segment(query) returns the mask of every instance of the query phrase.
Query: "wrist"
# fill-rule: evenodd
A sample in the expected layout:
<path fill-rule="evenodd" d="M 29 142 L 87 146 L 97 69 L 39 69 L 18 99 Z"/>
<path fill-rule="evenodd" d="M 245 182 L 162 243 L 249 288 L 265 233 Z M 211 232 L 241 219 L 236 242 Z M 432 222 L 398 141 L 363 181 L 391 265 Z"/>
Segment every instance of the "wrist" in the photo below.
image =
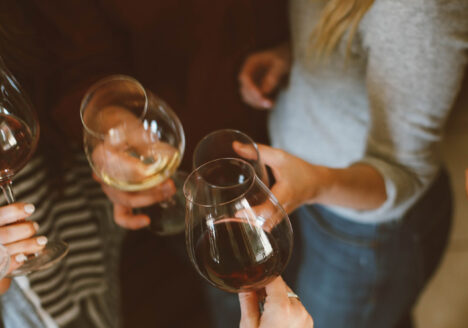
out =
<path fill-rule="evenodd" d="M 312 165 L 311 163 L 311 167 L 309 177 L 309 181 L 308 185 L 312 188 L 308 188 L 306 192 L 307 198 L 307 203 L 327 203 L 327 199 L 331 189 L 332 189 L 336 179 L 336 170 L 324 166 Z"/>

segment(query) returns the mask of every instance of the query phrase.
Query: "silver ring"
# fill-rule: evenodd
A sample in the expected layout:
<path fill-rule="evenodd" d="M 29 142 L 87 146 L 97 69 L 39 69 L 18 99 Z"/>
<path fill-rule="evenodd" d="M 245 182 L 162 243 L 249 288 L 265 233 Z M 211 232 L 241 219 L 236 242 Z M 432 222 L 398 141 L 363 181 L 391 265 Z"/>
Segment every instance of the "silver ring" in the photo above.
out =
<path fill-rule="evenodd" d="M 289 298 L 296 298 L 296 299 L 300 300 L 298 295 L 293 292 L 288 292 L 287 295 Z"/>

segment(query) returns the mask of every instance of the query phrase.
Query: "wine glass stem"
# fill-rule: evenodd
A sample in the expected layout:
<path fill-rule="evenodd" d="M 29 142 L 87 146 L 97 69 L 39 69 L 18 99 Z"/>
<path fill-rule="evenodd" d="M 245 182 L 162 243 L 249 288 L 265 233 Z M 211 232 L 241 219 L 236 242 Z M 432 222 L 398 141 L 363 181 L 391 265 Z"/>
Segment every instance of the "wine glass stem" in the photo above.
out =
<path fill-rule="evenodd" d="M 15 202 L 15 199 L 14 194 L 12 188 L 12 183 L 11 181 L 7 181 L 6 183 L 0 185 L 1 189 L 2 189 L 8 204 L 11 204 Z"/>

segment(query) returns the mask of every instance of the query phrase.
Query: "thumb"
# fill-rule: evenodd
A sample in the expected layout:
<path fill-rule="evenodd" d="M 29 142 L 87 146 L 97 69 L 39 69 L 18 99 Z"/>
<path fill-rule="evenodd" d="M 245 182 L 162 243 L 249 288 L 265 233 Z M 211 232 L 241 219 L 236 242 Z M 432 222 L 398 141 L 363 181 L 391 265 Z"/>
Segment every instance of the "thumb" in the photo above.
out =
<path fill-rule="evenodd" d="M 233 150 L 240 156 L 247 159 L 252 160 L 258 160 L 258 153 L 253 144 L 245 144 L 238 141 L 234 141 L 232 144 Z"/>
<path fill-rule="evenodd" d="M 260 315 L 258 305 L 258 298 L 256 292 L 248 292 L 244 293 L 239 293 L 239 299 L 241 310 L 241 315 L 240 328 L 257 328 L 259 323 Z"/>
<path fill-rule="evenodd" d="M 283 150 L 275 148 L 265 145 L 261 144 L 257 144 L 260 155 L 260 157 L 264 163 L 265 164 L 271 167 L 273 171 L 274 174 L 275 172 L 275 168 L 279 167 L 279 166 L 283 165 L 285 158 L 285 154 L 286 154 Z M 276 173 L 275 176 L 276 178 Z"/>

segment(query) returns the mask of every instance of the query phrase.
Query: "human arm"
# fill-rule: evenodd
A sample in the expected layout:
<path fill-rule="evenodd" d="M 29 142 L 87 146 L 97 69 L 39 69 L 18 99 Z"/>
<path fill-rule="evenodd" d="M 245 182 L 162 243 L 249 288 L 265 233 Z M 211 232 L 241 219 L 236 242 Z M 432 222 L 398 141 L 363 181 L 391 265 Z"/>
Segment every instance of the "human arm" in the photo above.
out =
<path fill-rule="evenodd" d="M 382 1 L 374 6 L 364 21 L 363 44 L 367 51 L 366 81 L 369 101 L 369 115 L 367 143 L 361 158 L 347 167 L 336 169 L 315 167 L 311 172 L 309 196 L 305 202 L 319 201 L 327 204 L 347 207 L 347 212 L 369 220 L 401 216 L 427 188 L 438 172 L 440 161 L 437 148 L 442 136 L 444 123 L 458 91 L 466 61 L 466 22 L 462 20 L 466 8 L 456 7 L 457 1 L 451 1 L 450 9 L 432 8 L 434 1 L 416 4 L 399 1 Z M 345 196 L 357 197 L 361 194 L 355 187 L 349 188 L 356 182 L 364 186 L 360 191 L 384 191 L 384 201 L 378 207 L 367 207 L 358 201 L 353 200 L 351 206 L 344 204 L 336 197 L 316 197 L 339 193 Z M 376 174 L 381 176 L 384 188 L 375 178 Z M 317 191 L 332 191 L 336 192 L 316 195 Z M 326 178 L 317 178 L 318 170 Z M 364 194 L 359 199 L 367 200 L 369 196 Z M 358 169 L 360 174 L 351 174 Z"/>
<path fill-rule="evenodd" d="M 271 190 L 285 210 L 289 213 L 298 207 L 304 204 L 318 203 L 341 206 L 363 210 L 378 208 L 386 199 L 384 182 L 381 175 L 370 166 L 357 164 L 345 169 L 339 169 L 311 164 L 283 150 L 259 144 L 258 149 L 263 162 L 272 169 L 275 180 Z M 239 155 L 249 158 L 256 155 L 241 145 L 236 145 L 235 148 Z"/>

